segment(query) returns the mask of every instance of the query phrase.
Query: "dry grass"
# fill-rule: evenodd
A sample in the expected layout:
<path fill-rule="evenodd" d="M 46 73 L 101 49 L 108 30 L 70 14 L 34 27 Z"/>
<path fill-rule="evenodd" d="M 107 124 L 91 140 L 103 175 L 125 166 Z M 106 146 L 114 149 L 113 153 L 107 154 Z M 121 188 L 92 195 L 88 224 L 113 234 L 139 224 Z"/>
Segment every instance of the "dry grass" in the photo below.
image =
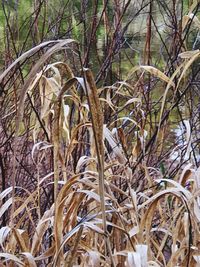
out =
<path fill-rule="evenodd" d="M 191 64 L 199 56 L 200 52 L 181 54 L 180 58 L 185 58 L 171 77 L 166 76 L 163 72 L 150 66 L 137 67 L 130 71 L 125 81 L 97 89 L 92 73 L 89 69 L 82 69 L 82 77 L 76 77 L 68 65 L 62 62 L 44 64 L 52 54 L 61 49 L 70 49 L 71 40 L 52 42 L 53 46 L 47 50 L 33 67 L 24 81 L 19 79 L 15 66 L 32 54 L 33 49 L 26 53 L 13 63 L 1 76 L 1 81 L 12 80 L 3 104 L 8 106 L 2 119 L 2 134 L 4 133 L 4 147 L 12 140 L 10 152 L 7 156 L 12 162 L 12 170 L 6 173 L 13 179 L 0 194 L 1 203 L 0 214 L 2 225 L 0 230 L 1 266 L 107 266 L 128 267 L 165 266 L 169 267 L 180 266 L 199 266 L 200 259 L 199 244 L 200 237 L 199 224 L 200 218 L 199 195 L 199 168 L 195 167 L 193 162 L 192 131 L 189 121 L 185 119 L 186 131 L 181 135 L 185 142 L 182 148 L 167 145 L 165 140 L 169 134 L 170 121 L 168 116 L 179 104 L 187 93 L 188 85 L 184 80 Z M 166 88 L 164 95 L 156 105 L 160 109 L 153 123 L 141 90 L 141 84 L 145 82 L 145 70 L 162 83 L 160 87 Z M 185 153 L 173 161 L 172 153 L 179 153 L 181 148 Z M 164 170 L 160 163 L 164 164 L 170 170 Z M 140 76 L 137 83 L 135 73 Z M 178 91 L 180 98 L 175 98 Z M 187 158 L 184 164 L 183 155 Z"/>

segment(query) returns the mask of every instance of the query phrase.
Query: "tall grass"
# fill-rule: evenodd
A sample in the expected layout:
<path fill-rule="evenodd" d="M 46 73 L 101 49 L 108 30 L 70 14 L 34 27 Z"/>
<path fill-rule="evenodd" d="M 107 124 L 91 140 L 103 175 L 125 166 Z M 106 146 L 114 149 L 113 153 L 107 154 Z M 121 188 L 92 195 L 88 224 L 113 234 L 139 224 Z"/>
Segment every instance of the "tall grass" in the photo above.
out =
<path fill-rule="evenodd" d="M 198 60 L 200 51 L 186 49 L 184 42 L 193 21 L 199 23 L 196 13 L 199 7 L 198 3 L 192 5 L 188 14 L 182 17 L 182 28 L 176 35 L 176 40 L 172 43 L 162 67 L 153 65 L 150 51 L 152 38 L 153 12 L 153 3 L 142 2 L 139 12 L 146 6 L 148 11 L 147 32 L 143 54 L 144 64 L 137 64 L 124 73 L 119 62 L 115 77 L 113 60 L 117 56 L 121 57 L 121 48 L 117 46 L 118 38 L 117 33 L 122 26 L 121 21 L 132 1 L 127 1 L 121 10 L 115 1 L 119 9 L 115 16 L 116 26 L 113 30 L 108 12 L 108 1 L 104 1 L 100 20 L 105 26 L 107 49 L 97 73 L 88 68 L 90 61 L 90 46 L 97 29 L 93 20 L 90 39 L 84 41 L 89 45 L 82 51 L 79 42 L 72 39 L 61 39 L 42 42 L 15 59 L 0 75 L 0 83 L 3 89 L 1 101 L 0 148 L 1 199 L 0 214 L 0 266 L 114 266 L 118 267 L 175 266 L 200 266 L 199 237 L 200 208 L 199 197 L 199 106 L 199 71 Z M 174 10 L 172 24 L 175 28 L 176 9 Z M 163 2 L 159 2 L 160 8 L 167 8 Z M 95 5 L 94 14 L 99 9 Z"/>

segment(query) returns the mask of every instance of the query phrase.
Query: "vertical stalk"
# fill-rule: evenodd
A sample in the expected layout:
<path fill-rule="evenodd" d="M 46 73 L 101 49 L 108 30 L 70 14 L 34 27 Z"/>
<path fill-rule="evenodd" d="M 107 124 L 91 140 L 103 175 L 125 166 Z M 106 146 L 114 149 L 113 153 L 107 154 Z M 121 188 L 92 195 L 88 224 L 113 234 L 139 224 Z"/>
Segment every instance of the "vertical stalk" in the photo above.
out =
<path fill-rule="evenodd" d="M 103 227 L 105 239 L 105 255 L 106 257 L 108 251 L 110 256 L 112 265 L 110 266 L 115 266 L 115 263 L 113 258 L 110 244 L 108 235 L 107 234 L 106 214 L 105 199 L 104 174 L 104 154 L 103 131 L 103 115 L 98 94 L 97 89 L 94 78 L 91 71 L 88 69 L 84 69 L 85 84 L 91 115 L 93 133 L 94 133 L 95 144 L 97 155 L 98 166 L 99 180 L 99 193 L 101 204 L 102 217 Z"/>
<path fill-rule="evenodd" d="M 106 47 L 108 43 L 108 38 L 109 26 L 109 22 L 107 12 L 107 8 L 108 0 L 103 0 L 103 17 L 105 32 L 105 43 Z"/>

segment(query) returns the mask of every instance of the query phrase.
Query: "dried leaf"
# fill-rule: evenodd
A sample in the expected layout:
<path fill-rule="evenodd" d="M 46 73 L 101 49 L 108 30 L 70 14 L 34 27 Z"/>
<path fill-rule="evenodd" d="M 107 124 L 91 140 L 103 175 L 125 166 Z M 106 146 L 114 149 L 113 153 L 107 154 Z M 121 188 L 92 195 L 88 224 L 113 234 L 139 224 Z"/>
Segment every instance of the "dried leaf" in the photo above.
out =
<path fill-rule="evenodd" d="M 25 264 L 17 257 L 16 256 L 9 253 L 0 253 L 0 258 L 5 258 L 6 260 L 10 260 L 14 262 L 19 266 L 22 267 L 20 266 L 25 266 Z"/>

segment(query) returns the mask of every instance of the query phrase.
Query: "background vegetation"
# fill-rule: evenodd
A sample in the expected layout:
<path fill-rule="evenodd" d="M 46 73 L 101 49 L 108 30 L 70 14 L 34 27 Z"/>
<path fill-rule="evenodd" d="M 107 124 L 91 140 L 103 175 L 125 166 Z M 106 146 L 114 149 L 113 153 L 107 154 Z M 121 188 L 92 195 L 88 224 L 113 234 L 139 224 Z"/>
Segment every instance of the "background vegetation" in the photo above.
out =
<path fill-rule="evenodd" d="M 200 266 L 200 171 L 199 167 L 200 113 L 200 77 L 199 72 L 200 40 L 199 1 L 163 0 L 81 0 L 34 0 L 12 1 L 1 2 L 0 15 L 0 63 L 1 67 L 0 82 L 0 202 L 0 266 L 114 266 L 118 267 L 175 266 Z"/>

